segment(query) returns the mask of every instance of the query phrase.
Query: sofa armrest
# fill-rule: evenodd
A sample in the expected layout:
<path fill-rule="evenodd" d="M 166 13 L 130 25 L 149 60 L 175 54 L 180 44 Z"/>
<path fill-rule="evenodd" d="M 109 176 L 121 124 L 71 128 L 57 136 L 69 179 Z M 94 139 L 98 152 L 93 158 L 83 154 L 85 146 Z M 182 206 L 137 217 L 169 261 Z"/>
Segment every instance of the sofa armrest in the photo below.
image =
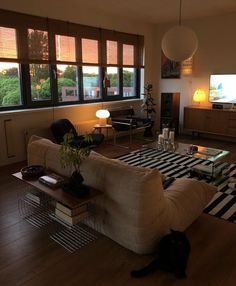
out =
<path fill-rule="evenodd" d="M 217 189 L 215 186 L 199 181 L 192 179 L 176 179 L 166 190 L 164 193 L 165 198 L 167 202 L 169 216 L 170 222 L 170 226 L 172 229 L 184 231 L 194 220 L 198 218 L 203 211 L 206 206 L 210 201 L 214 195 Z"/>

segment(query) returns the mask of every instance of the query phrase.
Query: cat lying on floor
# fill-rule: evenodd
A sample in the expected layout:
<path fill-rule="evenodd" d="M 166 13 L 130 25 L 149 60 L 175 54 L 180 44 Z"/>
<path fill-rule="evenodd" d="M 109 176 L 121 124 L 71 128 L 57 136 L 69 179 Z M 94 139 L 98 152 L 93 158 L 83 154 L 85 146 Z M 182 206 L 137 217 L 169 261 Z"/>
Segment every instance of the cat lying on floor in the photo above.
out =
<path fill-rule="evenodd" d="M 190 244 L 186 236 L 183 232 L 171 230 L 171 233 L 164 236 L 160 241 L 158 247 L 157 256 L 150 264 L 145 267 L 138 270 L 131 271 L 131 276 L 138 278 L 146 276 L 151 273 L 157 270 L 161 270 L 173 273 L 175 277 L 181 279 L 186 277 L 186 271 L 187 263 L 190 252 Z"/>

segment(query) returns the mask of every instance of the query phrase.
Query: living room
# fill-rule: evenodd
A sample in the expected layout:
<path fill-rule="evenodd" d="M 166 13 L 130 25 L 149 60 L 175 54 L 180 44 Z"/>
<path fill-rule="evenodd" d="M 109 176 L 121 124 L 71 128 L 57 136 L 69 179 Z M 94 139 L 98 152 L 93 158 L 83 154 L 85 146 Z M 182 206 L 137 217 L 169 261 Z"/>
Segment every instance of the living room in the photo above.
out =
<path fill-rule="evenodd" d="M 169 285 L 181 283 L 188 285 L 233 285 L 236 277 L 235 268 L 235 224 L 206 214 L 202 215 L 185 231 L 192 247 L 187 271 L 188 279 L 179 281 L 170 274 L 159 272 L 140 280 L 129 277 L 130 271 L 143 266 L 150 261 L 150 255 L 138 255 L 105 237 L 99 238 L 95 243 L 83 248 L 71 255 L 50 240 L 47 234 L 34 229 L 20 218 L 16 200 L 25 187 L 25 185 L 11 178 L 10 174 L 18 171 L 26 159 L 26 139 L 35 132 L 42 136 L 54 120 L 66 118 L 76 125 L 81 133 L 89 132 L 98 121 L 96 111 L 100 109 L 112 109 L 132 106 L 139 115 L 143 99 L 138 97 L 127 100 L 107 101 L 97 101 L 91 103 L 29 108 L 0 109 L 0 133 L 2 138 L 0 142 L 1 202 L 1 235 L 3 239 L 1 246 L 2 257 L 0 275 L 0 281 L 6 285 L 74 285 L 78 283 L 104 285 L 112 284 L 141 285 Z M 179 1 L 150 1 L 146 3 L 139 1 L 130 1 L 126 4 L 113 1 L 102 1 L 95 3 L 80 1 L 69 1 L 62 3 L 55 1 L 42 1 L 38 4 L 21 1 L 8 1 L 0 4 L 1 9 L 43 17 L 45 21 L 49 18 L 82 25 L 143 36 L 145 52 L 144 83 L 151 83 L 153 87 L 152 92 L 156 106 L 156 112 L 152 118 L 155 123 L 152 133 L 160 132 L 161 93 L 180 93 L 179 112 L 179 129 L 187 143 L 192 142 L 189 130 L 184 129 L 184 107 L 193 105 L 197 107 L 212 107 L 208 97 L 210 86 L 210 76 L 214 74 L 235 74 L 235 50 L 234 29 L 236 22 L 236 7 L 234 1 L 223 1 L 219 3 L 210 0 L 201 5 L 196 1 L 182 1 L 182 24 L 191 28 L 197 34 L 198 48 L 194 55 L 190 74 L 181 74 L 179 78 L 161 78 L 161 44 L 164 34 L 173 26 L 177 25 L 179 18 Z M 235 163 L 234 137 L 221 134 L 203 136 L 194 139 L 194 144 L 200 144 L 215 148 L 229 150 L 230 154 L 229 162 Z M 127 153 L 127 149 L 102 143 L 101 149 L 104 153 L 114 157 Z M 193 101 L 193 93 L 200 88 L 206 92 L 205 100 L 200 103 Z M 121 138 L 127 145 L 128 139 Z M 17 273 L 15 277 L 11 277 L 13 272 Z M 14 192 L 8 192 L 14 187 Z"/>

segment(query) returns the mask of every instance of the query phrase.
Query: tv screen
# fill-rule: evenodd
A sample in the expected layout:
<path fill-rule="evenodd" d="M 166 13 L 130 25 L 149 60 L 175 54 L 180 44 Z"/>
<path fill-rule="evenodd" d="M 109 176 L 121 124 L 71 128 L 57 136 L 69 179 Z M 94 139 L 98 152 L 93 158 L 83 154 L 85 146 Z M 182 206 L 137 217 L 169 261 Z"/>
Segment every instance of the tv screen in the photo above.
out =
<path fill-rule="evenodd" d="M 236 101 L 236 74 L 218 74 L 216 75 L 211 75 L 210 78 L 210 84 L 209 101 L 215 103 L 213 102 L 224 103 L 235 103 Z"/>

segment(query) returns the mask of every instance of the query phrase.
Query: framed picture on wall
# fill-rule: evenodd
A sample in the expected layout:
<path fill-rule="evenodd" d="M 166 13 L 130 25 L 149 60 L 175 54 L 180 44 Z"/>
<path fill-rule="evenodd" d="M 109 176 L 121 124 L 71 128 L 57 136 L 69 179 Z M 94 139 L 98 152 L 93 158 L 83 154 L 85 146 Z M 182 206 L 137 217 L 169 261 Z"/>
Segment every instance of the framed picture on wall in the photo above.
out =
<path fill-rule="evenodd" d="M 169 60 L 164 54 L 162 50 L 161 53 L 161 78 L 163 79 L 167 78 L 171 79 L 176 78 L 180 78 L 181 68 L 181 62 L 177 62 Z"/>

